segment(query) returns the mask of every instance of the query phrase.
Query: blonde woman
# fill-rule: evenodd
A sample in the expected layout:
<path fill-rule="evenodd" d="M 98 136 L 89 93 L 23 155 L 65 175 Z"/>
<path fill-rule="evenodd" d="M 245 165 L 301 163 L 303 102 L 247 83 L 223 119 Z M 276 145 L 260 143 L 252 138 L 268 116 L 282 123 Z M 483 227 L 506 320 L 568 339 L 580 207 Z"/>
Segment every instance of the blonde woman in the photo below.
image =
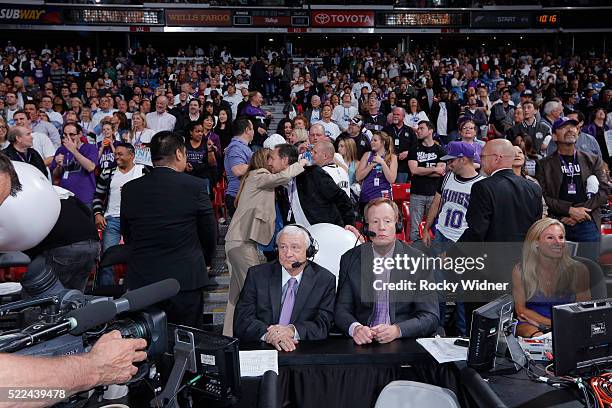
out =
<path fill-rule="evenodd" d="M 230 280 L 229 297 L 225 315 L 223 334 L 229 336 L 233 335 L 233 314 L 249 268 L 259 264 L 265 263 L 265 259 L 258 250 L 258 245 L 267 246 L 272 242 L 276 229 L 275 188 L 287 184 L 290 180 L 303 172 L 305 167 L 309 162 L 305 160 L 301 160 L 278 173 L 270 173 L 269 168 L 269 161 L 278 159 L 278 149 L 273 150 L 262 148 L 255 152 L 252 157 L 246 173 L 242 178 L 240 188 L 235 200 L 236 210 L 228 229 L 225 239 L 225 245 L 226 257 L 230 273 Z"/>
<path fill-rule="evenodd" d="M 155 133 L 152 129 L 147 128 L 146 115 L 140 112 L 135 112 L 132 117 L 132 126 L 130 130 L 126 135 L 126 141 L 130 143 L 135 146 L 139 146 L 142 144 L 149 144 L 152 138 Z"/>
<path fill-rule="evenodd" d="M 357 156 L 357 149 L 355 141 L 350 137 L 341 137 L 338 143 L 338 152 L 342 157 L 348 168 L 349 182 L 350 185 L 354 184 L 356 180 L 356 172 L 359 162 Z"/>
<path fill-rule="evenodd" d="M 566 249 L 565 232 L 564 226 L 560 221 L 550 218 L 544 218 L 535 222 L 528 231 L 523 246 L 522 262 L 514 267 L 512 276 L 515 311 L 519 321 L 516 332 L 516 336 L 527 337 L 541 336 L 551 325 L 552 306 L 590 300 L 589 277 L 588 269 L 580 262 L 572 259 Z"/>

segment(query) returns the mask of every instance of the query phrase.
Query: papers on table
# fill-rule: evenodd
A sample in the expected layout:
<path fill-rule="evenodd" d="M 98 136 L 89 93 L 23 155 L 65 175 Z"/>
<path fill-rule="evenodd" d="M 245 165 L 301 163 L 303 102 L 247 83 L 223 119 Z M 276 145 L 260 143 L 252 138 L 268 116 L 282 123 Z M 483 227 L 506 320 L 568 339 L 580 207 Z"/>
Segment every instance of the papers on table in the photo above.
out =
<path fill-rule="evenodd" d="M 262 376 L 267 371 L 271 370 L 278 374 L 278 350 L 254 350 L 252 351 L 239 351 L 240 371 L 242 377 Z"/>
<path fill-rule="evenodd" d="M 424 348 L 440 363 L 444 363 L 456 361 L 466 361 L 467 359 L 468 347 L 460 346 L 453 344 L 458 338 L 449 338 L 436 337 L 432 338 L 420 338 L 416 341 Z"/>

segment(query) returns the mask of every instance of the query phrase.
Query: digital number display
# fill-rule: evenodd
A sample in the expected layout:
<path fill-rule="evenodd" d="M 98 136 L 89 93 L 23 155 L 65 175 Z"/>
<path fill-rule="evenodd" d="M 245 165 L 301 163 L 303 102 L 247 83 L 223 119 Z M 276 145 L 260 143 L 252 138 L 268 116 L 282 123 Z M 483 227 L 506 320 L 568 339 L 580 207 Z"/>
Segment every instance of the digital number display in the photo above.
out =
<path fill-rule="evenodd" d="M 559 25 L 559 15 L 557 14 L 554 13 L 550 14 L 541 14 L 537 15 L 536 20 L 537 24 L 541 26 L 555 26 Z"/>

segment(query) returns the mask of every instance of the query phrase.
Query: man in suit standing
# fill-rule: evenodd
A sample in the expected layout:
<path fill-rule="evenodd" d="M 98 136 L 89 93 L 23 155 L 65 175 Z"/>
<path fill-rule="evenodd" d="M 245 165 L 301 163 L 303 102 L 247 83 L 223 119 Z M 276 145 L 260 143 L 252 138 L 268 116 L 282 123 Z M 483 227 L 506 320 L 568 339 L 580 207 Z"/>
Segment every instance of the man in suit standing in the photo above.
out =
<path fill-rule="evenodd" d="M 489 260 L 484 271 L 485 275 L 492 274 L 505 277 L 509 283 L 513 266 L 520 260 L 522 243 L 528 230 L 534 222 L 542 217 L 542 190 L 538 184 L 516 175 L 512 172 L 512 165 L 515 155 L 514 149 L 510 141 L 503 139 L 495 139 L 486 144 L 480 155 L 481 166 L 488 177 L 472 185 L 466 217 L 468 227 L 459 238 L 458 243 L 474 242 L 479 243 L 518 243 L 513 245 L 462 245 L 458 251 L 451 248 L 451 256 L 466 256 L 458 253 L 466 249 L 478 252 L 470 255 L 474 258 L 485 256 Z M 467 328 L 471 327 L 473 311 L 484 304 L 479 302 L 465 302 Z"/>
<path fill-rule="evenodd" d="M 361 345 L 374 342 L 387 343 L 399 338 L 430 336 L 436 329 L 439 319 L 436 291 L 414 291 L 412 295 L 389 289 L 389 285 L 381 286 L 385 283 L 396 283 L 403 280 L 422 279 L 433 282 L 433 275 L 428 270 L 416 270 L 413 276 L 409 270 L 402 270 L 396 265 L 388 268 L 390 262 L 399 257 L 419 258 L 423 255 L 417 250 L 396 239 L 396 225 L 399 220 L 399 210 L 394 202 L 385 198 L 379 198 L 369 202 L 364 211 L 366 218 L 368 235 L 372 237 L 371 241 L 348 251 L 341 257 L 340 264 L 338 292 L 335 308 L 335 322 L 342 332 L 353 338 L 356 344 Z"/>
<path fill-rule="evenodd" d="M 527 231 L 533 223 L 542 217 L 542 190 L 538 185 L 524 178 L 515 175 L 512 170 L 512 165 L 515 155 L 514 148 L 508 140 L 502 139 L 495 139 L 485 145 L 480 156 L 482 169 L 490 176 L 473 185 L 469 204 L 466 216 L 468 227 L 459 239 L 459 242 L 523 242 Z"/>
<path fill-rule="evenodd" d="M 214 215 L 208 194 L 199 179 L 183 173 L 186 166 L 186 151 L 182 137 L 172 131 L 161 131 L 153 137 L 150 146 L 154 167 L 150 174 L 124 184 L 122 191 L 120 215 L 122 235 L 131 252 L 128 264 L 127 289 L 135 289 L 168 278 L 176 278 L 182 287 L 178 295 L 160 304 L 172 323 L 196 326 L 200 325 L 203 309 L 203 287 L 207 285 L 208 278 L 204 255 L 212 256 L 216 245 L 216 228 Z"/>
<path fill-rule="evenodd" d="M 333 314 L 335 290 L 335 277 L 330 271 L 306 259 L 314 257 L 317 248 L 305 228 L 296 224 L 284 227 L 277 236 L 279 260 L 249 268 L 235 311 L 234 318 L 234 335 L 243 342 L 264 341 L 272 345 L 278 350 L 294 351 L 299 340 L 321 340 L 326 338 L 333 322 Z"/>

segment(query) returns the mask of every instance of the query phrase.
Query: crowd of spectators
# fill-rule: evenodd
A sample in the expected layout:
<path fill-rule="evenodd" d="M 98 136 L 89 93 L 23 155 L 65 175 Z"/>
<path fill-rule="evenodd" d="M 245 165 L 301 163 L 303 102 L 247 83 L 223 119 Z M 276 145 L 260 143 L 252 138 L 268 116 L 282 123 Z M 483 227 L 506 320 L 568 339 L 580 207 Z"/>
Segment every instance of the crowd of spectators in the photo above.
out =
<path fill-rule="evenodd" d="M 266 168 L 274 175 L 263 188 L 271 189 L 269 215 L 278 224 L 265 233 L 266 241 L 250 245 L 253 260 L 273 257 L 274 237 L 284 223 L 295 222 L 305 226 L 327 221 L 352 230 L 370 200 L 391 197 L 392 184 L 412 181 L 413 195 L 409 210 L 420 220 L 427 216 L 446 175 L 460 167 L 446 169 L 445 162 L 468 156 L 448 156 L 453 152 L 470 152 L 469 165 L 479 172 L 481 158 L 487 140 L 506 139 L 516 146 L 519 174 L 524 177 L 538 176 L 551 217 L 558 218 L 575 240 L 598 241 L 599 213 L 607 187 L 603 174 L 611 159 L 612 93 L 612 64 L 606 57 L 593 54 L 557 55 L 534 49 L 460 49 L 450 55 L 433 48 L 401 53 L 375 46 L 362 47 L 355 44 L 316 50 L 317 57 L 294 61 L 283 50 L 263 49 L 257 57 L 235 59 L 226 47 L 188 47 L 175 53 L 180 59 L 168 58 L 150 46 L 127 50 L 103 49 L 95 55 L 90 48 L 64 46 L 29 49 L 9 42 L 0 53 L 0 145 L 12 160 L 29 162 L 97 213 L 96 221 L 101 229 L 118 222 L 117 203 L 112 203 L 113 211 L 101 210 L 100 190 L 112 196 L 114 178 L 131 172 L 134 164 L 150 168 L 153 164 L 149 145 L 156 132 L 173 130 L 184 138 L 186 149 L 186 172 L 201 179 L 207 191 L 213 195 L 213 187 L 226 176 L 225 202 L 231 218 L 240 202 L 239 212 L 256 220 L 262 215 L 252 207 L 260 203 L 238 198 L 249 173 Z M 283 103 L 283 116 L 277 129 L 270 129 L 271 113 L 263 109 L 264 104 Z M 233 309 L 249 265 L 243 265 L 230 302 Z M 562 168 L 541 168 L 540 160 L 559 154 Z M 597 186 L 573 180 L 581 171 L 597 178 Z M 289 167 L 296 173 L 285 188 L 275 189 L 278 180 L 286 181 Z M 549 182 L 559 170 L 570 178 L 560 185 Z M 414 242 L 422 238 L 415 222 L 408 237 Z M 235 235 L 235 248 L 252 238 Z M 446 150 L 452 141 L 466 146 Z M 568 141 L 574 140 L 578 157 Z M 118 241 L 115 225 L 112 242 Z M 254 157 L 254 151 L 270 149 Z M 557 154 L 557 142 L 564 146 Z"/>

